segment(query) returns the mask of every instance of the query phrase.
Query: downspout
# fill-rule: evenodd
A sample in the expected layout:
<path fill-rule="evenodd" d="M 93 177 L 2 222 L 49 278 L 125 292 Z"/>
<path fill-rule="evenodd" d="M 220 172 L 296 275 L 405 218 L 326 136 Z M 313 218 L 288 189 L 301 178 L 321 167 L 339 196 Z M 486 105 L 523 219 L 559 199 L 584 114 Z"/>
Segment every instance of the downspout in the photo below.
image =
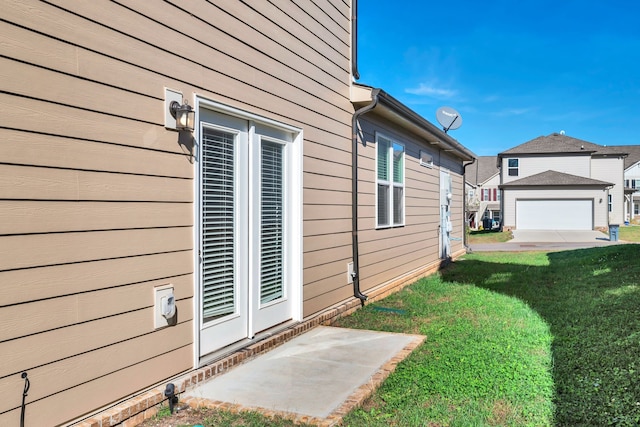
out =
<path fill-rule="evenodd" d="M 463 164 L 463 245 L 468 251 L 467 227 L 468 215 L 466 197 L 467 199 L 466 182 L 466 168 L 476 162 L 476 158 L 473 158 L 469 163 Z"/>
<path fill-rule="evenodd" d="M 368 297 L 360 291 L 359 257 L 358 228 L 358 118 L 362 115 L 374 109 L 378 103 L 378 99 L 379 89 L 372 89 L 372 102 L 369 104 L 355 111 L 352 118 L 352 204 L 352 247 L 353 269 L 352 277 L 353 281 L 353 290 L 354 296 L 359 298 L 363 307 Z"/>
<path fill-rule="evenodd" d="M 358 70 L 357 55 L 357 40 L 358 42 L 357 32 L 358 0 L 352 0 L 351 35 L 351 66 L 353 79 L 357 81 L 361 77 Z"/>

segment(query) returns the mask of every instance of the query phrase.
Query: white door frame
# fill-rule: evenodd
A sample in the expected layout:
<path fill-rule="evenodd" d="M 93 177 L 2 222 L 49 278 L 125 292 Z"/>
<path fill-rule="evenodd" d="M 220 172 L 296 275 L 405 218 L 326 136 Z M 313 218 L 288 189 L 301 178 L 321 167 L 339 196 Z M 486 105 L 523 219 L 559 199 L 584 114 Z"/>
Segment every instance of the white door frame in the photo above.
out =
<path fill-rule="evenodd" d="M 284 258 L 284 265 L 287 287 L 286 296 L 288 313 L 287 318 L 293 321 L 301 321 L 303 311 L 302 304 L 303 262 L 302 225 L 303 139 L 302 129 L 285 124 L 194 95 L 196 129 L 193 136 L 194 145 L 193 149 L 195 169 L 194 190 L 194 296 L 193 300 L 194 328 L 194 367 L 200 366 L 205 355 L 201 355 L 202 344 L 200 334 L 203 323 L 201 308 L 202 302 L 200 291 L 200 269 L 201 263 L 199 251 L 202 231 L 200 222 L 201 202 L 200 152 L 201 130 L 200 126 L 203 109 L 243 120 L 260 127 L 269 139 L 277 139 L 278 135 L 286 134 L 290 135 L 287 145 L 285 160 L 286 173 L 284 179 L 286 205 L 286 242 Z M 252 338 L 254 334 L 264 328 L 264 323 L 258 325 L 259 330 L 254 327 L 253 318 L 257 316 L 258 311 L 273 312 L 273 303 L 261 305 L 259 300 L 248 295 L 246 311 L 248 316 L 246 338 Z M 255 280 L 255 270 L 260 268 L 260 258 L 255 262 L 255 253 L 246 248 L 249 261 L 247 277 L 252 274 Z M 259 223 L 250 220 L 247 233 L 252 240 L 259 231 Z M 255 183 L 260 175 L 259 171 L 249 171 L 246 181 Z M 247 206 L 249 216 L 255 218 L 254 206 Z M 267 313 L 267 322 L 275 321 L 271 314 Z M 249 150 L 256 150 L 249 140 Z M 249 131 L 249 138 L 256 136 Z M 253 186 L 248 184 L 250 194 Z M 256 195 L 249 194 L 247 199 Z"/>

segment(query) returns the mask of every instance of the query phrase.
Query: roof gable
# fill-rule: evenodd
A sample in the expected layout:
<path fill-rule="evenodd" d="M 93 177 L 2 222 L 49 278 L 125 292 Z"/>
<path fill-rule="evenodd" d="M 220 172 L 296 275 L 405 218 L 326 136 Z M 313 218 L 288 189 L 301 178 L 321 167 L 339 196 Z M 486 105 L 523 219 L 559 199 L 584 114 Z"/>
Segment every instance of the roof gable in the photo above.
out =
<path fill-rule="evenodd" d="M 611 146 L 608 148 L 614 149 L 628 153 L 628 156 L 625 158 L 624 165 L 625 170 L 631 167 L 640 162 L 640 145 L 629 145 L 625 146 Z"/>
<path fill-rule="evenodd" d="M 498 156 L 502 157 L 510 155 L 529 154 L 572 154 L 595 155 L 611 155 L 613 154 L 626 155 L 627 151 L 618 146 L 609 147 L 596 144 L 568 136 L 563 134 L 554 133 L 546 136 L 541 136 L 510 149 L 499 154 Z"/>
<path fill-rule="evenodd" d="M 465 176 L 466 181 L 474 185 L 479 185 L 484 183 L 499 173 L 499 169 L 497 166 L 497 156 L 479 156 L 475 162 L 467 167 L 467 170 Z"/>

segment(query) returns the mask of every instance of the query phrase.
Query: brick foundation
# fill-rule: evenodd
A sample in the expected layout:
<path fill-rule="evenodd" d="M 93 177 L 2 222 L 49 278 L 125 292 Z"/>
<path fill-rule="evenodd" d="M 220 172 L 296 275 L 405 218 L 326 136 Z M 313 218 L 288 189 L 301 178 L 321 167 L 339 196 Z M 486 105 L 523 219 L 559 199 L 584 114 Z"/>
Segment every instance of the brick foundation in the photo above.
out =
<path fill-rule="evenodd" d="M 352 313 L 362 306 L 359 299 L 354 298 L 332 307 L 266 339 L 248 346 L 232 354 L 203 367 L 189 372 L 172 381 L 176 388 L 176 394 L 182 393 L 202 382 L 207 381 L 254 357 L 267 352 L 295 337 L 319 325 L 329 326 L 339 319 Z M 165 401 L 163 385 L 121 403 L 90 418 L 72 425 L 79 427 L 109 427 L 114 426 L 133 427 L 156 415 L 159 404 Z M 442 266 L 442 262 L 438 262 L 407 274 L 393 281 L 362 292 L 368 295 L 368 302 L 378 301 L 400 290 L 419 279 L 437 272 Z M 383 366 L 382 373 L 377 373 L 378 385 L 395 369 L 395 364 Z M 311 423 L 324 426 L 336 424 L 337 419 L 305 420 Z M 339 410 L 339 414 L 354 408 L 353 402 L 346 402 L 347 406 Z M 191 399 L 187 403 L 192 406 L 203 406 L 202 402 Z M 453 254 L 453 260 L 466 253 L 464 249 Z M 219 408 L 225 405 L 221 402 L 208 402 L 207 406 L 214 405 Z M 357 399 L 356 406 L 360 403 L 363 399 Z M 367 393 L 373 393 L 372 388 Z"/>

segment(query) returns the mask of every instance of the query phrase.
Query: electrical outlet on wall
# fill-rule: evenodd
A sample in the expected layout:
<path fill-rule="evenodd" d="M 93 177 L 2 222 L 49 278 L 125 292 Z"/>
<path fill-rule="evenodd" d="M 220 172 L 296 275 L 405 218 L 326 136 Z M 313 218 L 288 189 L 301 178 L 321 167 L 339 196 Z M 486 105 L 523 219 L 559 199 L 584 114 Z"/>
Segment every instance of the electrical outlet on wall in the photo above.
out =
<path fill-rule="evenodd" d="M 353 262 L 351 262 L 347 264 L 347 271 L 348 279 L 347 277 L 348 282 L 346 283 L 353 283 L 354 273 L 354 266 Z"/>

